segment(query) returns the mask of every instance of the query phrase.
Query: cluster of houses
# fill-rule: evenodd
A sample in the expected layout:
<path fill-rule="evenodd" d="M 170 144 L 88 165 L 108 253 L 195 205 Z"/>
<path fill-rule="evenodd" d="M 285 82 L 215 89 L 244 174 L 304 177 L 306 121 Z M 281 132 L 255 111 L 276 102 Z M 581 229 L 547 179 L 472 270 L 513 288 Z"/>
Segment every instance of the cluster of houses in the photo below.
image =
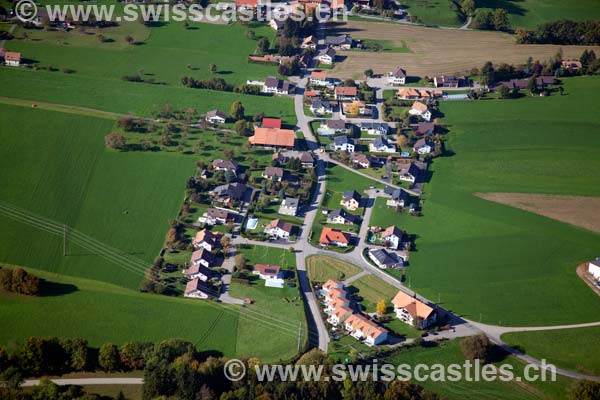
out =
<path fill-rule="evenodd" d="M 347 334 L 369 346 L 384 344 L 389 338 L 389 331 L 382 327 L 365 315 L 354 311 L 351 294 L 347 290 L 343 283 L 337 280 L 331 279 L 324 283 L 319 291 L 327 318 L 327 322 L 335 328 L 342 327 Z M 416 296 L 411 296 L 400 290 L 392 300 L 394 313 L 398 319 L 419 329 L 426 329 L 436 324 L 438 320 L 438 314 L 436 309 L 421 301 Z"/>
<path fill-rule="evenodd" d="M 198 232 L 192 242 L 195 249 L 190 258 L 190 266 L 183 270 L 183 274 L 188 280 L 184 293 L 185 297 L 200 299 L 218 298 L 220 293 L 215 287 L 215 283 L 221 279 L 220 274 L 211 268 L 220 267 L 220 258 L 214 253 L 221 248 L 220 240 L 224 234 L 217 232 L 213 232 L 206 228 Z"/>
<path fill-rule="evenodd" d="M 362 341 L 369 346 L 377 345 L 385 343 L 388 339 L 389 331 L 380 326 L 363 314 L 355 312 L 351 307 L 351 296 L 344 286 L 343 283 L 337 280 L 328 280 L 322 287 L 320 291 L 325 312 L 328 316 L 327 321 L 334 327 L 342 326 L 347 333 L 356 339 Z"/>

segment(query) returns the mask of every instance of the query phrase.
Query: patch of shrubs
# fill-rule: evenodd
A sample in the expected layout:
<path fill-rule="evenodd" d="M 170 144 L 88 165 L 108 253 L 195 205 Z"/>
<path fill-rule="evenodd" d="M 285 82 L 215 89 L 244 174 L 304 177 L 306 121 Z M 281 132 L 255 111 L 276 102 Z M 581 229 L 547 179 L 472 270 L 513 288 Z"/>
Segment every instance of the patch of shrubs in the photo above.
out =
<path fill-rule="evenodd" d="M 39 278 L 31 274 L 27 273 L 24 269 L 20 268 L 11 269 L 7 268 L 0 268 L 0 286 L 7 291 L 27 295 L 34 296 L 39 295 L 41 283 Z"/>

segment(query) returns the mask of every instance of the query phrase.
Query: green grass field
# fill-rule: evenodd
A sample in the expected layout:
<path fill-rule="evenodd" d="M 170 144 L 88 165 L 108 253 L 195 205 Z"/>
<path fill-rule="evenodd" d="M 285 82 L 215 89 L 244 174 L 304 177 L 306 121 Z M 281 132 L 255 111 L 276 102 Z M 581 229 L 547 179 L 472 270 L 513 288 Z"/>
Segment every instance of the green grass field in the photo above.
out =
<path fill-rule="evenodd" d="M 520 348 L 528 355 L 541 359 L 543 358 L 561 368 L 591 375 L 600 375 L 600 355 L 597 343 L 600 332 L 600 327 L 583 328 L 545 331 L 521 332 L 511 333 L 502 335 L 502 339 L 511 346 Z"/>
<path fill-rule="evenodd" d="M 107 341 L 121 344 L 127 341 L 138 340 L 157 341 L 174 337 L 186 339 L 195 343 L 200 350 L 218 350 L 229 356 L 236 355 L 236 334 L 239 312 L 233 309 L 226 309 L 217 303 L 143 294 L 114 285 L 86 279 L 69 277 L 39 270 L 29 270 L 34 274 L 52 282 L 52 290 L 39 297 L 30 297 L 0 292 L 0 316 L 9 329 L 3 329 L 0 333 L 0 342 L 4 345 L 32 336 L 81 337 L 87 339 L 92 346 L 99 346 Z"/>
<path fill-rule="evenodd" d="M 282 249 L 271 247 L 252 245 L 243 245 L 243 247 L 238 247 L 238 252 L 244 254 L 248 265 L 252 265 L 257 263 L 266 264 L 278 265 L 285 269 L 295 269 L 296 265 L 295 254 L 286 249 Z"/>
<path fill-rule="evenodd" d="M 230 287 L 230 294 L 234 297 L 242 299 L 250 298 L 254 301 L 244 309 L 238 319 L 238 336 L 237 347 L 245 350 L 245 355 L 250 356 L 257 350 L 269 354 L 272 358 L 284 360 L 291 358 L 297 353 L 297 340 L 299 324 L 302 324 L 302 344 L 307 341 L 307 329 L 303 303 L 297 287 L 284 286 L 283 288 L 264 287 L 264 280 L 257 279 L 248 286 L 233 282 Z M 264 324 L 256 320 L 256 315 L 270 324 Z M 272 330 L 272 324 L 279 325 L 279 330 Z"/>
<path fill-rule="evenodd" d="M 402 3 L 410 15 L 418 17 L 419 22 L 429 25 L 446 26 L 452 27 L 461 26 L 463 22 L 458 14 L 452 6 L 452 0 L 403 0 Z"/>
<path fill-rule="evenodd" d="M 435 392 L 448 399 L 468 399 L 479 400 L 483 399 L 496 400 L 549 399 L 564 399 L 576 381 L 559 376 L 556 382 L 517 382 L 513 381 L 507 382 L 495 381 L 487 382 L 483 380 L 478 381 L 470 381 L 462 380 L 455 382 L 447 380 L 443 382 L 435 382 L 428 380 L 419 383 L 426 388 Z M 460 344 L 458 340 L 440 342 L 439 346 L 431 348 L 416 347 L 402 350 L 393 356 L 379 361 L 396 365 L 405 364 L 413 366 L 420 364 L 432 365 L 438 363 L 446 366 L 450 364 L 464 364 L 464 357 L 460 349 Z M 524 362 L 512 357 L 508 357 L 494 365 L 511 364 L 514 376 L 523 377 Z"/>
<path fill-rule="evenodd" d="M 112 79 L 76 74 L 67 75 L 59 72 L 37 71 L 3 67 L 0 71 L 0 84 L 3 88 L 2 94 L 5 96 L 29 100 L 33 103 L 39 101 L 84 107 L 117 113 L 148 116 L 154 111 L 161 109 L 166 104 L 170 104 L 175 109 L 194 108 L 201 113 L 217 108 L 229 113 L 231 105 L 235 100 L 240 100 L 244 106 L 246 115 L 250 117 L 256 113 L 263 112 L 268 116 L 281 117 L 286 124 L 295 125 L 296 120 L 291 99 L 260 96 L 243 95 L 234 93 L 185 88 L 179 85 L 155 85 L 126 82 L 119 79 Z M 128 95 L 118 96 L 114 93 L 125 93 Z"/>
<path fill-rule="evenodd" d="M 0 133 L 3 143 L 0 160 L 0 168 L 5 172 L 0 177 L 0 185 L 4 188 L 0 200 L 9 207 L 1 214 L 0 245 L 1 261 L 109 282 L 136 290 L 146 267 L 157 255 L 162 246 L 168 221 L 176 216 L 184 192 L 185 180 L 194 170 L 193 158 L 157 153 L 121 153 L 104 150 L 103 138 L 111 129 L 113 122 L 108 120 L 12 106 L 0 106 Z M 64 224 L 92 238 L 83 245 L 74 232 L 68 236 L 67 257 L 62 256 L 62 233 L 47 232 L 48 224 L 36 223 L 36 216 L 45 217 L 52 221 L 50 227 Z M 23 209 L 31 223 L 27 224 L 5 216 L 16 207 Z M 133 263 L 117 260 L 123 254 L 135 259 Z"/>
<path fill-rule="evenodd" d="M 335 279 L 342 280 L 347 279 L 361 272 L 360 268 L 354 265 L 332 257 L 316 255 L 307 257 L 306 263 L 309 279 L 316 282 L 324 282 L 330 279 Z"/>
<path fill-rule="evenodd" d="M 402 216 L 397 221 L 401 228 L 416 235 L 416 250 L 412 252 L 408 271 L 413 289 L 430 298 L 441 296 L 442 306 L 468 318 L 493 324 L 514 325 L 539 325 L 596 321 L 600 311 L 598 299 L 575 274 L 575 266 L 597 255 L 600 250 L 598 235 L 576 227 L 510 207 L 485 201 L 474 196 L 475 192 L 526 192 L 600 196 L 600 161 L 597 156 L 600 145 L 600 118 L 595 108 L 599 98 L 600 80 L 596 78 L 575 78 L 565 81 L 565 96 L 472 102 L 441 103 L 444 121 L 450 131 L 446 147 L 454 155 L 435 160 L 431 167 L 433 174 L 432 182 L 425 186 L 423 217 L 417 218 Z M 379 216 L 377 207 L 372 218 L 381 221 L 387 218 Z M 577 132 L 576 138 L 568 132 Z"/>
<path fill-rule="evenodd" d="M 367 312 L 375 312 L 377 302 L 383 299 L 390 305 L 391 303 L 391 299 L 398 293 L 398 289 L 392 286 L 381 279 L 373 275 L 367 275 L 351 283 L 350 286 L 358 290 L 358 295 L 363 298 L 361 304 L 365 307 Z"/>
<path fill-rule="evenodd" d="M 600 15 L 600 3 L 593 0 L 512 0 L 507 1 L 499 0 L 477 0 L 477 8 L 504 8 L 508 11 L 511 28 L 524 28 L 531 29 L 543 23 L 563 19 L 569 19 L 579 21 L 597 19 Z"/>

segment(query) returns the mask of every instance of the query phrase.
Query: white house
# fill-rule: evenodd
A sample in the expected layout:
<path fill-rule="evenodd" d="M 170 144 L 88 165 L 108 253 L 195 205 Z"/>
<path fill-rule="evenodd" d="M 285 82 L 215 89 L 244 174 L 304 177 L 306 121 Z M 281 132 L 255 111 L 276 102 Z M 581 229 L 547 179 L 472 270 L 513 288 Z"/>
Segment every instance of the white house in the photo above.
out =
<path fill-rule="evenodd" d="M 326 305 L 324 310 L 326 314 L 331 314 L 336 308 L 341 307 L 347 307 L 350 305 L 350 301 L 348 298 L 344 297 L 340 297 L 332 301 L 327 304 Z"/>
<path fill-rule="evenodd" d="M 592 275 L 593 275 L 595 279 L 600 280 L 600 256 L 593 261 L 588 262 L 588 272 Z"/>
<path fill-rule="evenodd" d="M 382 269 L 395 268 L 399 268 L 404 267 L 404 259 L 400 257 L 394 253 L 388 253 L 385 249 L 381 248 L 373 248 L 368 251 L 368 256 L 378 267 Z"/>
<path fill-rule="evenodd" d="M 388 247 L 394 249 L 398 249 L 402 242 L 404 236 L 404 232 L 395 226 L 390 226 L 385 229 L 381 235 L 381 241 Z"/>
<path fill-rule="evenodd" d="M 361 132 L 365 132 L 370 135 L 387 135 L 389 130 L 389 126 L 385 123 L 375 122 L 362 122 L 358 124 Z"/>
<path fill-rule="evenodd" d="M 399 291 L 392 301 L 397 318 L 410 325 L 414 325 L 414 321 L 418 318 L 420 319 L 419 328 L 423 329 L 428 327 L 435 323 L 437 319 L 437 312 L 432 307 L 401 291 Z"/>
<path fill-rule="evenodd" d="M 327 86 L 328 84 L 327 74 L 326 72 L 316 71 L 312 71 L 309 80 L 310 84 L 317 86 Z"/>
<path fill-rule="evenodd" d="M 213 278 L 218 278 L 221 276 L 212 270 L 202 265 L 199 264 L 186 269 L 183 272 L 186 278 L 190 279 L 194 279 L 199 278 L 200 280 L 205 282 Z"/>
<path fill-rule="evenodd" d="M 343 289 L 344 286 L 342 282 L 338 280 L 330 279 L 324 283 L 321 288 L 320 293 L 324 297 L 330 290 L 335 289 Z"/>
<path fill-rule="evenodd" d="M 384 189 L 384 193 L 391 197 L 386 201 L 386 205 L 392 207 L 404 207 L 407 203 L 409 199 L 409 194 L 404 189 L 400 188 L 393 188 L 388 186 Z"/>
<path fill-rule="evenodd" d="M 276 265 L 264 264 L 255 264 L 253 267 L 253 274 L 258 275 L 260 279 L 265 279 L 263 280 L 272 279 L 276 279 L 281 278 L 281 270 L 280 266 Z"/>
<path fill-rule="evenodd" d="M 214 290 L 209 287 L 206 283 L 202 281 L 198 278 L 197 278 L 188 282 L 185 289 L 184 296 L 185 297 L 199 299 L 207 299 L 213 297 L 218 297 Z"/>
<path fill-rule="evenodd" d="M 413 150 L 419 154 L 428 154 L 435 150 L 435 146 L 434 142 L 426 138 L 422 138 L 418 140 L 417 141 L 413 147 Z"/>
<path fill-rule="evenodd" d="M 4 52 L 4 61 L 5 65 L 18 67 L 20 65 L 21 57 L 21 53 L 17 52 L 13 52 L 8 51 Z"/>
<path fill-rule="evenodd" d="M 320 51 L 317 56 L 316 59 L 320 62 L 324 64 L 329 65 L 333 64 L 334 60 L 335 60 L 336 54 L 335 50 L 332 48 L 328 48 Z"/>
<path fill-rule="evenodd" d="M 210 252 L 204 248 L 194 251 L 191 256 L 191 266 L 201 265 L 207 268 L 215 264 L 215 255 Z"/>
<path fill-rule="evenodd" d="M 334 326 L 337 326 L 345 321 L 349 317 L 353 314 L 353 310 L 346 306 L 340 306 L 331 312 L 327 320 L 327 322 Z"/>
<path fill-rule="evenodd" d="M 390 144 L 387 138 L 381 137 L 381 136 L 376 138 L 373 142 L 369 143 L 369 150 L 372 152 L 395 153 L 396 151 L 396 147 L 394 144 Z"/>
<path fill-rule="evenodd" d="M 289 82 L 281 80 L 275 77 L 271 76 L 265 79 L 263 90 L 264 93 L 270 93 L 280 95 L 284 95 L 293 94 L 295 91 L 295 86 Z"/>
<path fill-rule="evenodd" d="M 354 190 L 350 191 L 345 191 L 340 202 L 341 205 L 351 211 L 358 209 L 361 206 L 362 198 L 358 192 Z"/>
<path fill-rule="evenodd" d="M 299 203 L 299 199 L 296 198 L 286 197 L 282 202 L 279 208 L 278 213 L 284 215 L 296 216 L 298 212 Z"/>
<path fill-rule="evenodd" d="M 345 151 L 351 153 L 355 152 L 355 148 L 354 141 L 346 136 L 336 136 L 330 146 L 330 147 L 332 151 Z"/>
<path fill-rule="evenodd" d="M 326 222 L 329 224 L 334 224 L 343 225 L 341 224 L 350 225 L 354 224 L 359 221 L 359 217 L 346 211 L 343 209 L 339 209 L 332 211 L 328 214 Z"/>
<path fill-rule="evenodd" d="M 344 325 L 350 335 L 359 340 L 364 339 L 365 343 L 370 346 L 384 343 L 388 337 L 388 332 L 386 329 L 379 326 L 374 322 L 359 314 L 353 314 L 347 318 Z"/>
<path fill-rule="evenodd" d="M 206 121 L 210 122 L 214 124 L 225 123 L 227 118 L 226 114 L 224 112 L 215 109 L 208 112 L 207 113 L 205 117 Z"/>
<path fill-rule="evenodd" d="M 317 133 L 322 136 L 329 136 L 337 134 L 345 134 L 349 132 L 349 130 L 344 120 L 339 119 L 329 119 L 322 122 L 320 126 L 317 130 Z"/>
<path fill-rule="evenodd" d="M 268 224 L 265 229 L 264 232 L 271 237 L 288 240 L 290 237 L 292 230 L 292 224 L 291 224 L 280 219 L 275 219 Z"/>
<path fill-rule="evenodd" d="M 220 241 L 223 235 L 220 233 L 214 233 L 205 228 L 198 232 L 197 232 L 195 237 L 192 243 L 194 247 L 199 248 L 203 248 L 210 252 L 221 246 L 220 245 Z"/>
<path fill-rule="evenodd" d="M 422 163 L 412 162 L 408 164 L 398 164 L 397 168 L 397 172 L 399 175 L 399 179 L 407 182 L 414 183 L 418 180 L 425 168 Z"/>
<path fill-rule="evenodd" d="M 430 110 L 428 109 L 427 105 L 416 100 L 414 104 L 413 102 L 412 108 L 409 110 L 409 114 L 418 116 L 422 117 L 425 121 L 430 121 L 432 115 Z"/>
<path fill-rule="evenodd" d="M 276 265 L 262 264 L 255 264 L 253 267 L 253 274 L 258 275 L 260 279 L 265 280 L 265 286 L 270 287 L 275 287 L 282 288 L 284 284 L 283 274 L 281 270 L 280 266 Z"/>
<path fill-rule="evenodd" d="M 321 100 L 313 100 L 315 101 L 311 102 L 310 109 L 314 114 L 318 115 L 331 114 L 333 111 L 333 107 L 329 101 Z"/>
<path fill-rule="evenodd" d="M 406 71 L 400 67 L 398 67 L 393 71 L 388 73 L 387 78 L 388 83 L 392 85 L 404 85 L 406 81 Z"/>

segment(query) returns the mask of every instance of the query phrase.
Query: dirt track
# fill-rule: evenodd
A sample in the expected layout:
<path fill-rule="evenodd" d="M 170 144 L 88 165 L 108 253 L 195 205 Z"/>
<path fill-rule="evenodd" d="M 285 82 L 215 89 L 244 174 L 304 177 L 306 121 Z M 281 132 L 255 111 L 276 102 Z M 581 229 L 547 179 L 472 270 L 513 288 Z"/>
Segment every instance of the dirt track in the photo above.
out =
<path fill-rule="evenodd" d="M 342 62 L 337 63 L 332 74 L 344 78 L 357 78 L 366 69 L 373 68 L 376 73 L 386 73 L 398 66 L 405 68 L 410 76 L 432 76 L 444 74 L 461 74 L 475 67 L 479 68 L 487 61 L 523 64 L 530 55 L 533 59 L 546 60 L 555 54 L 562 47 L 564 58 L 579 58 L 584 48 L 591 48 L 600 55 L 600 47 L 588 46 L 524 45 L 517 45 L 511 35 L 492 31 L 448 30 L 387 23 L 349 21 L 329 24 L 328 34 L 350 33 L 355 39 L 369 39 L 390 40 L 401 46 L 403 41 L 411 49 L 409 53 L 339 51 L 339 56 L 347 58 Z"/>
<path fill-rule="evenodd" d="M 521 209 L 571 224 L 580 227 L 596 232 L 600 233 L 600 197 L 535 194 L 519 193 L 474 193 L 479 197 L 491 201 L 512 206 Z"/>

